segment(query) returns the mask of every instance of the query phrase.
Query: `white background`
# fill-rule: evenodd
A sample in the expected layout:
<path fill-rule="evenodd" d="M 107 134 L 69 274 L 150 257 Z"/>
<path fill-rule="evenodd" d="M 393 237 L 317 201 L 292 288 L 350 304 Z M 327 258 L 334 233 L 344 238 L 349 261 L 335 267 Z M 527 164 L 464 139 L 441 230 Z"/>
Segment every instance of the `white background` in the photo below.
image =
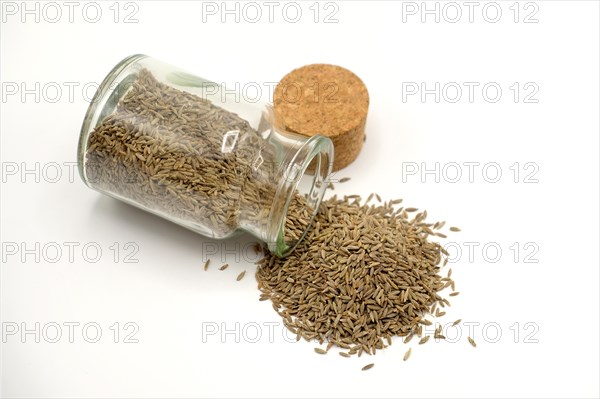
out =
<path fill-rule="evenodd" d="M 221 2 L 215 15 L 204 13 L 202 2 L 136 2 L 115 4 L 111 1 L 92 8 L 76 1 L 72 16 L 64 2 L 48 8 L 44 3 L 26 3 L 33 14 L 24 13 L 22 2 L 3 2 L 1 36 L 2 267 L 1 272 L 2 364 L 1 393 L 8 397 L 297 397 L 320 396 L 349 397 L 598 397 L 599 393 L 598 151 L 599 147 L 599 3 L 592 1 L 568 2 L 557 1 L 478 3 L 469 22 L 469 8 L 462 3 L 439 3 L 439 23 L 431 13 L 422 23 L 421 2 L 338 2 L 320 5 L 316 23 L 313 2 L 300 2 L 301 20 L 293 24 L 294 10 L 278 4 L 270 23 L 266 4 L 257 3 L 264 14 L 258 23 L 249 22 L 255 11 L 240 4 L 240 22 L 231 14 L 221 23 Z M 366 195 L 376 191 L 385 199 L 403 197 L 406 205 L 428 210 L 431 220 L 445 220 L 464 229 L 443 241 L 463 253 L 451 262 L 459 294 L 441 322 L 464 321 L 478 324 L 472 334 L 479 346 L 475 349 L 468 344 L 466 326 L 457 341 L 414 346 L 410 361 L 401 361 L 407 346 L 399 342 L 371 357 L 344 359 L 336 354 L 316 355 L 312 343 L 287 343 L 279 318 L 268 302 L 259 302 L 248 237 L 222 242 L 212 241 L 86 188 L 73 169 L 80 126 L 95 86 L 119 60 L 132 53 L 146 53 L 204 77 L 242 88 L 253 82 L 263 86 L 266 101 L 269 86 L 295 67 L 317 62 L 334 63 L 353 70 L 366 82 L 371 98 L 366 144 L 357 161 L 336 176 L 353 178 L 335 192 Z M 440 83 L 440 99 L 406 92 L 424 82 L 430 90 Z M 209 273 L 201 269 L 208 249 L 219 248 Z M 462 99 L 452 104 L 455 86 L 463 87 Z M 471 103 L 466 82 L 477 84 Z M 101 328 L 101 338 L 93 344 L 94 326 Z M 497 102 L 492 102 L 496 85 L 503 90 Z M 234 281 L 241 270 L 249 271 L 244 281 Z M 221 273 L 215 267 L 226 261 L 232 265 Z M 96 7 L 103 11 L 99 21 L 92 24 Z M 365 373 L 359 369 L 372 361 L 376 367 Z M 440 175 L 422 173 L 424 169 L 435 169 L 437 163 Z M 93 262 L 95 246 L 103 250 L 97 262 Z M 468 162 L 478 163 L 470 180 Z M 78 323 L 70 340 L 68 322 Z M 23 333 L 23 327 L 34 331 L 38 322 L 40 333 Z M 463 17 L 453 24 L 457 6 Z M 54 263 L 56 245 L 63 255 Z M 458 164 L 463 175 L 454 184 Z M 335 10 L 332 24 L 323 19 Z M 131 331 L 137 343 L 125 342 Z M 493 24 L 497 7 L 503 14 Z M 57 324 L 63 335 L 55 341 Z M 482 86 L 492 87 L 484 98 Z M 74 245 L 72 260 L 67 245 Z"/>

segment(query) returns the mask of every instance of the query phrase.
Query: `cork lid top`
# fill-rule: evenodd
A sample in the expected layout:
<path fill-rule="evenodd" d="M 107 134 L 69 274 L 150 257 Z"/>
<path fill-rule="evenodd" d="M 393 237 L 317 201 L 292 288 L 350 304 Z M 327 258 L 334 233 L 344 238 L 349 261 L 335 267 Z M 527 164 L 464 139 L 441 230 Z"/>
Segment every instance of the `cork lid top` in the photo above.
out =
<path fill-rule="evenodd" d="M 339 66 L 326 64 L 312 64 L 294 70 L 286 75 L 279 83 L 274 92 L 274 109 L 279 121 L 290 131 L 309 136 L 319 134 L 334 138 L 335 136 L 342 135 L 351 131 L 360 125 L 364 125 L 368 110 L 369 98 L 367 89 L 361 79 L 352 72 Z"/>

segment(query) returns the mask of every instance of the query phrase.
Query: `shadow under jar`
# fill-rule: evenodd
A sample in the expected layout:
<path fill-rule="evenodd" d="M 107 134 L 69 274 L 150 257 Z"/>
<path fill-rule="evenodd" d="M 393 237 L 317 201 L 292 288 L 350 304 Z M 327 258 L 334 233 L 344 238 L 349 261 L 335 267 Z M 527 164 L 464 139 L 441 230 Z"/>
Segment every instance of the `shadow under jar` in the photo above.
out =
<path fill-rule="evenodd" d="M 209 237 L 224 238 L 243 230 L 266 243 L 270 251 L 279 256 L 287 256 L 306 234 L 323 197 L 333 162 L 333 145 L 329 139 L 318 135 L 309 138 L 276 128 L 271 106 L 242 100 L 221 86 L 144 55 L 133 55 L 120 62 L 102 82 L 87 112 L 81 131 L 78 149 L 78 164 L 81 177 L 89 187 L 157 215 Z"/>

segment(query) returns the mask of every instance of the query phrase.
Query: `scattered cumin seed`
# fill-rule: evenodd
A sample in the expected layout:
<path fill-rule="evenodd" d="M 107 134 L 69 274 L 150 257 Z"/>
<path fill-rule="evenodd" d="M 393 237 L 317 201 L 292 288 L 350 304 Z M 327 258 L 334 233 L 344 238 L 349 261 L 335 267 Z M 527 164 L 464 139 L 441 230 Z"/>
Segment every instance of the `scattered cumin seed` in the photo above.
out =
<path fill-rule="evenodd" d="M 459 295 L 459 292 L 453 292 L 448 295 L 451 296 L 451 297 Z"/>
<path fill-rule="evenodd" d="M 222 271 L 226 269 L 229 265 L 230 264 L 225 264 L 223 265 L 218 269 Z"/>
<path fill-rule="evenodd" d="M 365 365 L 362 369 L 362 371 L 365 371 L 370 369 L 374 367 L 374 363 L 372 363 Z"/>
<path fill-rule="evenodd" d="M 424 337 L 419 341 L 419 345 L 425 344 L 430 338 L 430 336 L 428 335 Z"/>
<path fill-rule="evenodd" d="M 461 230 L 460 228 L 456 227 L 450 227 L 450 229 L 449 230 L 453 232 L 460 232 Z"/>
<path fill-rule="evenodd" d="M 468 337 L 468 340 L 470 344 L 474 347 L 476 347 L 477 346 L 475 341 L 470 337 Z"/>
<path fill-rule="evenodd" d="M 404 355 L 403 360 L 403 361 L 407 361 L 409 358 L 411 354 L 412 348 L 409 348 Z"/>
<path fill-rule="evenodd" d="M 345 352 L 339 352 L 339 354 L 340 356 L 348 358 L 352 356 L 351 355 Z"/>
<path fill-rule="evenodd" d="M 348 181 L 350 181 L 351 178 L 349 177 L 345 177 L 341 179 L 340 178 L 339 183 L 344 183 Z"/>
<path fill-rule="evenodd" d="M 246 271 L 245 270 L 243 271 L 237 276 L 236 280 L 239 281 L 245 276 Z"/>
<path fill-rule="evenodd" d="M 204 267 L 204 271 L 207 271 L 210 263 L 210 259 L 209 259 L 205 262 Z"/>
<path fill-rule="evenodd" d="M 327 351 L 321 348 L 314 348 L 314 351 L 319 354 L 326 354 L 327 352 Z"/>
<path fill-rule="evenodd" d="M 459 324 L 462 320 L 463 319 L 457 319 L 457 320 L 453 322 L 452 326 L 455 326 Z"/>

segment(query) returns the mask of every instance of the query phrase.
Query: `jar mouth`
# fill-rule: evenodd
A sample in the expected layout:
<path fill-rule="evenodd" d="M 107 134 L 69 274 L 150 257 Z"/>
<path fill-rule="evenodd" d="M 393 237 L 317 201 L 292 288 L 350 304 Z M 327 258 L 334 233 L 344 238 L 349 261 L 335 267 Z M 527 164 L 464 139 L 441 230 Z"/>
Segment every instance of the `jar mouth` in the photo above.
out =
<path fill-rule="evenodd" d="M 296 153 L 285 169 L 285 176 L 278 191 L 277 197 L 284 196 L 285 202 L 281 210 L 275 209 L 281 213 L 271 220 L 277 221 L 271 233 L 272 239 L 268 240 L 269 251 L 280 257 L 284 257 L 291 253 L 304 238 L 311 227 L 327 188 L 328 178 L 332 170 L 334 153 L 332 141 L 324 136 L 316 135 L 307 139 L 304 144 Z M 294 218 L 299 214 L 303 214 L 302 223 L 295 222 Z M 293 226 L 295 234 L 289 234 L 290 226 Z"/>

